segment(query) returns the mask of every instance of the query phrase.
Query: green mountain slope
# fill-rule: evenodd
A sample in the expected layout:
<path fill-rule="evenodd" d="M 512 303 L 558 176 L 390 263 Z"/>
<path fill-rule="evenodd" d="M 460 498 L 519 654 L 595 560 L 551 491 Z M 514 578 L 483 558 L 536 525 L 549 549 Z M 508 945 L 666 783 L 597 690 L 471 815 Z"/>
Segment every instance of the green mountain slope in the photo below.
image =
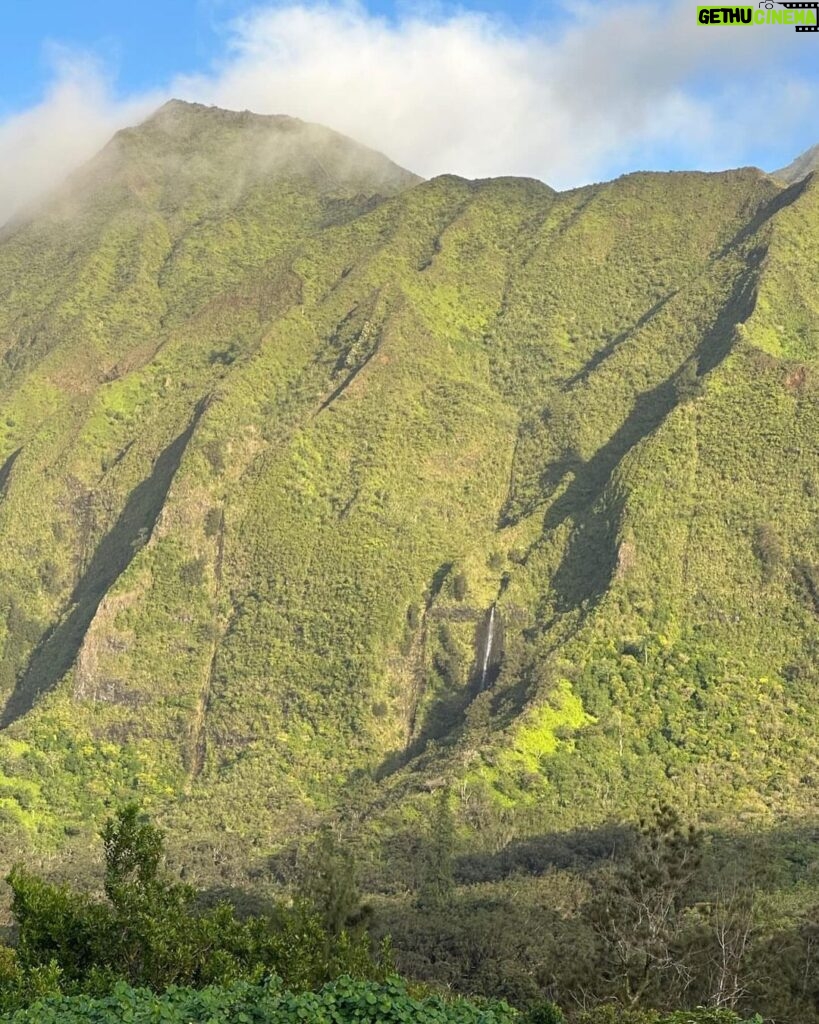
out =
<path fill-rule="evenodd" d="M 657 795 L 714 817 L 796 815 L 808 812 L 817 775 L 815 650 L 819 636 L 817 293 L 819 186 L 811 178 L 787 188 L 754 169 L 714 174 L 640 174 L 562 194 L 532 180 L 420 180 L 336 134 L 297 122 L 173 103 L 115 141 L 41 210 L 6 228 L 0 241 L 0 694 L 0 801 L 11 849 L 60 843 L 133 793 L 191 842 L 225 830 L 262 849 L 307 830 L 339 806 L 388 829 L 411 821 L 437 785 L 457 785 L 464 827 L 502 820 L 530 830 L 631 815 Z"/>

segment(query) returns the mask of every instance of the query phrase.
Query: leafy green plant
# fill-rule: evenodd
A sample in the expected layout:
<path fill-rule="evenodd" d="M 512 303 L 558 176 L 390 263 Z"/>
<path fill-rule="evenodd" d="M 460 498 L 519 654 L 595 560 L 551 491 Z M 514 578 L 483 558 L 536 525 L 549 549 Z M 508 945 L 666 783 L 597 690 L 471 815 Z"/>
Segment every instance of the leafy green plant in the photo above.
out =
<path fill-rule="evenodd" d="M 356 1022 L 388 1024 L 511 1024 L 519 1018 L 515 1010 L 500 1001 L 477 1006 L 463 1000 L 445 1001 L 438 997 L 414 998 L 398 979 L 392 978 L 381 984 L 356 982 L 349 978 L 341 978 L 317 992 L 295 993 L 283 988 L 278 978 L 257 986 L 241 982 L 226 988 L 212 987 L 199 991 L 182 988 L 172 989 L 162 995 L 120 985 L 106 998 L 60 997 L 43 1000 L 28 1009 L 0 1017 L 7 1024 L 118 1024 L 125 1021 L 140 1022 L 159 1021 L 177 1024 L 206 1020 L 211 1024 L 299 1024 L 307 1020 L 321 1024 L 352 1024 Z"/>

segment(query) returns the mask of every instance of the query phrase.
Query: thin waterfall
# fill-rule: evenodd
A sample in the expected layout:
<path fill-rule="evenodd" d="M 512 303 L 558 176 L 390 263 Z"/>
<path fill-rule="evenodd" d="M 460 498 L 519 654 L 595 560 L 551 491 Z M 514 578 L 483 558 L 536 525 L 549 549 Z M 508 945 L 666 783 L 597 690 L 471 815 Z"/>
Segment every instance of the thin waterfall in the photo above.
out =
<path fill-rule="evenodd" d="M 486 644 L 481 676 L 481 689 L 484 690 L 493 643 L 495 627 L 495 605 L 493 604 L 491 608 L 487 632 Z"/>

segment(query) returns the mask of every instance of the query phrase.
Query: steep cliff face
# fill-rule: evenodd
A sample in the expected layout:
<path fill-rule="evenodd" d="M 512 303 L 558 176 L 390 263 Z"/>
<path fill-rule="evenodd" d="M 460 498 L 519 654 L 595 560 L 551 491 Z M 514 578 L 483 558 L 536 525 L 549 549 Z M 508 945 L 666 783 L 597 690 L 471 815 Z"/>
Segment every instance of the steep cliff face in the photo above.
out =
<path fill-rule="evenodd" d="M 562 194 L 532 180 L 421 180 L 335 133 L 299 122 L 172 103 L 140 127 L 122 133 L 42 209 L 6 228 L 0 242 L 0 676 L 0 800 L 17 842 L 37 833 L 45 843 L 102 815 L 107 801 L 136 794 L 190 834 L 227 828 L 260 842 L 312 825 L 339 803 L 406 815 L 436 779 L 455 781 L 480 804 L 572 823 L 626 812 L 663 793 L 716 814 L 806 807 L 817 768 L 813 746 L 819 585 L 817 431 L 817 186 L 809 179 L 787 188 L 761 173 L 638 175 Z"/>

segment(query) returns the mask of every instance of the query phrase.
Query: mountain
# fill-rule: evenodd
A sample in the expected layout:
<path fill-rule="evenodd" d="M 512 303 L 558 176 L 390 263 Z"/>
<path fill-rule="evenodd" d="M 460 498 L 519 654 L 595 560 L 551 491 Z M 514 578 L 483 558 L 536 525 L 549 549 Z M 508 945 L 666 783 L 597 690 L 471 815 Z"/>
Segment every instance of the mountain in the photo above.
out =
<path fill-rule="evenodd" d="M 773 172 L 773 176 L 788 184 L 797 183 L 819 167 L 819 144 L 812 147 L 800 155 L 789 165 L 777 171 Z"/>
<path fill-rule="evenodd" d="M 813 145 L 791 163 L 777 171 L 774 171 L 773 176 L 790 185 L 805 178 L 819 167 L 819 145 Z"/>
<path fill-rule="evenodd" d="M 441 785 L 454 787 L 466 831 L 564 829 L 635 815 L 657 798 L 711 821 L 766 821 L 809 814 L 819 773 L 815 740 L 819 630 L 819 304 L 819 185 L 810 178 L 788 187 L 757 170 L 637 175 L 562 193 L 531 179 L 421 179 L 335 133 L 285 117 L 262 117 L 173 102 L 140 126 L 122 132 L 59 192 L 3 229 L 0 245 L 0 795 L 7 853 L 83 843 L 111 804 L 136 797 L 191 849 L 238 849 L 245 860 L 310 831 L 340 809 L 383 837 L 414 826 Z"/>

